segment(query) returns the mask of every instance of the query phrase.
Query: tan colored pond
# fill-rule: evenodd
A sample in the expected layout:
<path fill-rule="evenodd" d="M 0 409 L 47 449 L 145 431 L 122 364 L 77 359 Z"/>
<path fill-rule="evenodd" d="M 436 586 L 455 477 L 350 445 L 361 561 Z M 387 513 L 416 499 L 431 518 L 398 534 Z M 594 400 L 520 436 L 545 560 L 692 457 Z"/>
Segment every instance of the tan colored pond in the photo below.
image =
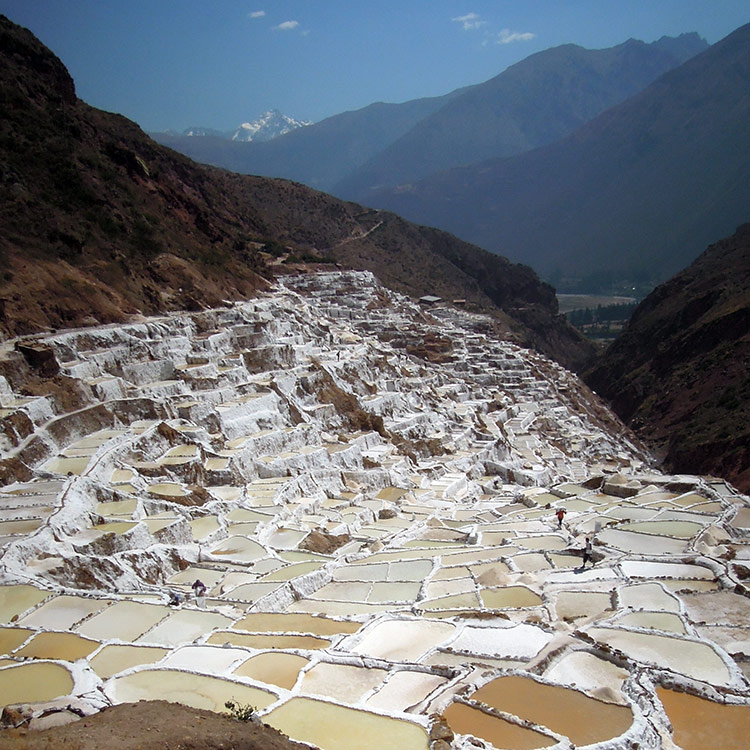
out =
<path fill-rule="evenodd" d="M 562 591 L 556 596 L 555 608 L 559 619 L 568 620 L 598 615 L 606 611 L 612 611 L 612 599 L 610 593 L 600 592 L 566 591 Z"/>
<path fill-rule="evenodd" d="M 193 519 L 189 522 L 193 539 L 197 541 L 202 540 L 214 533 L 221 527 L 217 518 L 218 517 L 212 515 Z"/>
<path fill-rule="evenodd" d="M 138 506 L 138 502 L 136 498 L 132 499 L 109 502 L 101 502 L 97 504 L 97 514 L 104 516 L 123 516 L 132 517 Z"/>
<path fill-rule="evenodd" d="M 50 592 L 45 591 L 29 585 L 20 584 L 18 585 L 0 586 L 0 623 L 8 623 L 22 613 L 38 604 L 46 598 L 50 596 Z"/>
<path fill-rule="evenodd" d="M 618 618 L 617 625 L 626 627 L 630 627 L 660 630 L 685 635 L 686 631 L 684 623 L 680 617 L 674 613 L 656 612 L 633 612 Z"/>
<path fill-rule="evenodd" d="M 156 496 L 168 498 L 175 497 L 185 497 L 189 493 L 179 484 L 171 482 L 166 483 L 157 483 L 153 484 L 148 487 L 148 492 Z"/>
<path fill-rule="evenodd" d="M 162 659 L 170 651 L 164 648 L 143 646 L 108 644 L 89 659 L 89 663 L 100 678 L 106 679 L 127 669 L 137 666 L 154 663 Z"/>
<path fill-rule="evenodd" d="M 750 705 L 729 705 L 721 704 L 688 694 L 665 689 L 660 687 L 657 694 L 673 727 L 674 741 L 684 750 L 745 750 L 748 746 L 748 730 L 750 726 Z"/>
<path fill-rule="evenodd" d="M 44 465 L 45 470 L 52 473 L 64 475 L 70 474 L 79 475 L 83 474 L 91 458 L 87 456 L 85 457 L 76 457 L 72 458 L 64 457 L 57 457 L 50 460 Z"/>
<path fill-rule="evenodd" d="M 361 623 L 334 620 L 329 618 L 300 613 L 252 613 L 247 615 L 232 626 L 235 630 L 245 630 L 258 633 L 275 632 L 286 632 L 309 633 L 317 635 L 330 635 L 356 632 L 361 627 Z"/>
<path fill-rule="evenodd" d="M 0 705 L 48 701 L 61 696 L 69 695 L 73 691 L 74 683 L 71 673 L 61 665 L 53 663 L 27 663 L 0 669 Z"/>
<path fill-rule="evenodd" d="M 289 565 L 263 576 L 260 580 L 262 582 L 282 582 L 291 580 L 299 576 L 304 575 L 320 568 L 325 563 L 321 562 L 301 562 Z"/>
<path fill-rule="evenodd" d="M 545 551 L 564 549 L 567 545 L 566 541 L 561 537 L 556 535 L 544 535 L 542 536 L 528 536 L 515 540 L 519 545 L 529 549 L 533 549 Z"/>
<path fill-rule="evenodd" d="M 623 706 L 602 702 L 573 689 L 540 683 L 530 678 L 512 675 L 498 678 L 487 684 L 471 695 L 471 700 L 480 701 L 496 709 L 510 713 L 567 736 L 575 746 L 586 745 L 604 741 L 620 736 L 631 726 L 633 719 L 630 709 Z"/>
<path fill-rule="evenodd" d="M 276 701 L 276 696 L 266 690 L 221 678 L 168 669 L 146 669 L 117 677 L 107 691 L 117 703 L 136 702 L 143 700 L 164 700 L 216 712 L 225 712 L 225 702 L 231 700 L 241 705 L 250 705 L 258 709 L 266 708 Z"/>
<path fill-rule="evenodd" d="M 293 739 L 314 745 L 323 750 L 382 750 L 387 747 L 402 750 L 428 750 L 428 738 L 426 730 L 417 724 L 376 714 L 359 709 L 349 708 L 310 698 L 295 697 L 263 716 L 265 722 L 287 734 Z"/>
<path fill-rule="evenodd" d="M 100 646 L 98 642 L 80 636 L 74 633 L 56 632 L 41 632 L 22 648 L 15 652 L 14 656 L 25 658 L 54 659 L 73 661 L 86 657 Z"/>
<path fill-rule="evenodd" d="M 9 654 L 27 640 L 35 631 L 27 628 L 0 628 L 0 654 Z"/>
<path fill-rule="evenodd" d="M 418 604 L 419 609 L 426 610 L 464 609 L 477 609 L 480 605 L 480 601 L 478 595 L 474 592 L 458 594 L 431 599 L 422 600 Z"/>
<path fill-rule="evenodd" d="M 226 631 L 220 631 L 213 634 L 207 639 L 206 643 L 222 645 L 227 644 L 240 647 L 248 647 L 258 649 L 297 649 L 316 650 L 330 648 L 331 640 L 307 635 L 263 634 L 253 634 L 237 633 Z"/>
<path fill-rule="evenodd" d="M 491 743 L 494 747 L 506 750 L 534 750 L 556 744 L 556 740 L 550 736 L 510 722 L 463 703 L 455 702 L 448 707 L 444 713 L 445 718 L 454 733 L 471 735 Z"/>
<path fill-rule="evenodd" d="M 302 656 L 288 653 L 269 652 L 259 654 L 248 659 L 234 670 L 234 674 L 290 690 L 294 687 L 299 675 L 300 670 L 308 664 L 308 660 Z"/>
<path fill-rule="evenodd" d="M 524 586 L 507 586 L 499 588 L 491 588 L 483 589 L 480 593 L 483 606 L 490 609 L 515 608 L 530 607 L 537 606 L 542 604 L 542 598 L 530 589 Z"/>
<path fill-rule="evenodd" d="M 37 517 L 32 519 L 7 521 L 0 521 L 0 536 L 12 535 L 29 534 L 36 530 L 41 526 L 42 520 Z"/>

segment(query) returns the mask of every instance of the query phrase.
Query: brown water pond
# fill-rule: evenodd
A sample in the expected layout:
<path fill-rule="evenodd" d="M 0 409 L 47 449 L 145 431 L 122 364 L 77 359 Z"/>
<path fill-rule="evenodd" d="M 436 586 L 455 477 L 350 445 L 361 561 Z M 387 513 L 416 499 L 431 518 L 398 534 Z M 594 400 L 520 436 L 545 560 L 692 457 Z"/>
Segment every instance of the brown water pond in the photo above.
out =
<path fill-rule="evenodd" d="M 456 702 L 450 705 L 444 713 L 445 718 L 453 731 L 460 734 L 469 734 L 491 743 L 497 748 L 502 748 L 506 750 L 533 750 L 556 744 L 556 740 L 549 736 L 515 724 L 465 704 Z"/>
<path fill-rule="evenodd" d="M 568 737 L 576 745 L 585 745 L 604 741 L 621 735 L 632 725 L 633 717 L 629 708 L 600 701 L 572 689 L 540 683 L 530 678 L 519 676 L 504 676 L 496 679 L 482 687 L 471 696 L 472 700 L 480 701 L 492 707 L 531 721 Z"/>
<path fill-rule="evenodd" d="M 658 688 L 657 695 L 662 704 L 673 727 L 674 741 L 684 750 L 747 750 L 749 741 L 748 734 L 750 728 L 750 705 L 725 705 L 684 693 Z"/>

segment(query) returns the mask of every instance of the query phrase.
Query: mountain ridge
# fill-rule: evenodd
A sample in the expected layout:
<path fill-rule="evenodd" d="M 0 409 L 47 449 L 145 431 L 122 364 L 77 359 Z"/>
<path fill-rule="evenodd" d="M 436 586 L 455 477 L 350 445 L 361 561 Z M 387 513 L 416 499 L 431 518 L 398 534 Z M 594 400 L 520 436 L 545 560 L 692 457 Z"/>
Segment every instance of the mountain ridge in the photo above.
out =
<path fill-rule="evenodd" d="M 750 200 L 750 188 L 743 178 L 750 170 L 750 147 L 747 124 L 750 113 L 750 23 L 664 75 L 646 89 L 593 119 L 562 140 L 520 155 L 449 170 L 395 190 L 378 192 L 372 204 L 398 212 L 412 220 L 433 224 L 484 247 L 530 264 L 546 276 L 599 274 L 609 265 L 617 276 L 651 274 L 652 286 L 689 263 L 715 237 L 725 235 L 745 219 L 744 209 Z"/>
<path fill-rule="evenodd" d="M 573 44 L 566 44 L 536 53 L 511 66 L 496 76 L 473 87 L 415 125 L 412 129 L 334 187 L 333 194 L 367 203 L 373 188 L 414 181 L 449 168 L 521 153 L 560 139 L 605 110 L 638 92 L 660 75 L 709 46 L 695 32 L 676 38 L 663 38 L 650 44 L 632 39 L 610 48 L 592 50 Z"/>
<path fill-rule="evenodd" d="M 95 109 L 76 98 L 75 86 L 63 64 L 29 32 L 0 16 L 0 221 L 4 229 L 0 241 L 0 330 L 10 337 L 46 329 L 122 321 L 130 316 L 181 309 L 195 310 L 250 296 L 267 287 L 274 274 L 332 263 L 376 273 L 386 285 L 416 297 L 433 292 L 448 299 L 465 298 L 469 306 L 493 313 L 500 328 L 520 342 L 537 347 L 571 367 L 581 367 L 594 351 L 558 314 L 553 291 L 527 267 L 516 265 L 439 231 L 415 226 L 389 213 L 374 212 L 289 181 L 246 176 L 199 165 L 149 139 L 136 125 L 123 117 Z"/>
<path fill-rule="evenodd" d="M 628 325 L 585 375 L 587 384 L 610 401 L 614 410 L 640 437 L 658 449 L 670 471 L 686 473 L 713 473 L 726 477 L 745 492 L 750 491 L 750 299 L 750 224 L 743 224 L 731 236 L 709 246 L 691 265 L 652 291 L 636 309 Z"/>

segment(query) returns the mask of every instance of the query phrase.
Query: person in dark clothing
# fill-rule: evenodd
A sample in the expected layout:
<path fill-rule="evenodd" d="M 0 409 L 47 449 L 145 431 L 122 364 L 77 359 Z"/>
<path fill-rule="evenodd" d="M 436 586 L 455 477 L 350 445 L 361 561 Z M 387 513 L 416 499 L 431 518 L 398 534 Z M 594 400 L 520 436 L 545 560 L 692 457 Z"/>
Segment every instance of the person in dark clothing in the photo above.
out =
<path fill-rule="evenodd" d="M 206 587 L 204 583 L 200 579 L 196 579 L 192 585 L 192 589 L 196 597 L 203 597 L 206 592 Z"/>

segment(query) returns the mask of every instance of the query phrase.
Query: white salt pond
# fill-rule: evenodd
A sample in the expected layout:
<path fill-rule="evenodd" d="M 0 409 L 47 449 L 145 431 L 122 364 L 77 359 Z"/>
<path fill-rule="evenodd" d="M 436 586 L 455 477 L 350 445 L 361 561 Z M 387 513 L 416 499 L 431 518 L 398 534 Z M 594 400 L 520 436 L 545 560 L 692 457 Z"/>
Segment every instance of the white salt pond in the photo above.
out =
<path fill-rule="evenodd" d="M 660 668 L 672 670 L 694 679 L 717 685 L 728 686 L 734 682 L 726 664 L 712 647 L 703 642 L 662 635 L 604 628 L 589 628 L 587 633 L 596 640 L 621 651 L 634 660 L 655 665 Z"/>

